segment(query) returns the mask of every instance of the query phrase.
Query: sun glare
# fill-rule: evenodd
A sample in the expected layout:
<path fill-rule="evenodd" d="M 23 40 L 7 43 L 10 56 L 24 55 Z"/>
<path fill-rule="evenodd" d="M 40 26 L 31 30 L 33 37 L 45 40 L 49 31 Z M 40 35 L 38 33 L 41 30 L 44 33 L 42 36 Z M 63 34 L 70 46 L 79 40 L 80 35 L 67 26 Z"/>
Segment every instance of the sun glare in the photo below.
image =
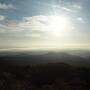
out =
<path fill-rule="evenodd" d="M 56 36 L 60 36 L 69 32 L 67 31 L 71 29 L 71 26 L 70 21 L 67 17 L 63 16 L 51 16 L 48 18 L 48 22 L 49 22 L 47 26 L 47 30 L 49 34 L 50 33 L 52 35 L 54 36 L 52 37 Z"/>

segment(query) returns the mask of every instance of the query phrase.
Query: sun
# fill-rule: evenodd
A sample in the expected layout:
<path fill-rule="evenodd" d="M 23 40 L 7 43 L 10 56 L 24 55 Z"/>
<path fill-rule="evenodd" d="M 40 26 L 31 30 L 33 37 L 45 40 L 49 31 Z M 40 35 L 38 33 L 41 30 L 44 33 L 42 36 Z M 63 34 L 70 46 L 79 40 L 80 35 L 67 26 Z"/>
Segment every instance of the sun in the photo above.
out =
<path fill-rule="evenodd" d="M 54 15 L 56 16 L 49 16 L 48 19 L 47 32 L 52 35 L 54 36 L 52 37 L 56 36 L 60 36 L 69 32 L 67 31 L 71 29 L 71 26 L 69 18 L 65 16 L 60 16 Z"/>

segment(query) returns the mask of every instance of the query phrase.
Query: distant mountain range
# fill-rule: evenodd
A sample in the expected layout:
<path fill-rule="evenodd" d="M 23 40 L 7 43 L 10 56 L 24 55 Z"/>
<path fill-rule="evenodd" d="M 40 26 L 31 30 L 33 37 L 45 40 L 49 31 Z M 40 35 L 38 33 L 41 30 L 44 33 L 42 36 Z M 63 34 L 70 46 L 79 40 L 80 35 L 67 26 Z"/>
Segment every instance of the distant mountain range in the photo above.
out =
<path fill-rule="evenodd" d="M 0 54 L 0 64 L 3 66 L 4 65 L 8 66 L 6 65 L 32 65 L 46 63 L 53 63 L 57 62 L 57 63 L 61 62 L 65 62 L 64 63 L 76 66 L 88 66 L 89 68 L 90 64 L 90 51 L 88 50 L 89 51 L 83 50 L 68 50 L 70 51 L 66 50 L 68 51 L 54 51 L 56 52 L 52 51 L 1 51 Z"/>

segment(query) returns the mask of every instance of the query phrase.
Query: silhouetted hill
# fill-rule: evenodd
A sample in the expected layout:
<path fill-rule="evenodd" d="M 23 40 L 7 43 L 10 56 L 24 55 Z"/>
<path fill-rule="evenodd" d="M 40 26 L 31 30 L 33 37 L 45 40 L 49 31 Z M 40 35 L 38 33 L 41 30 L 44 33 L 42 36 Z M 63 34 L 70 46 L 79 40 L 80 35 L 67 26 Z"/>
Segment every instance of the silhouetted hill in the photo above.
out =
<path fill-rule="evenodd" d="M 67 64 L 63 63 L 49 63 L 47 64 L 42 64 L 31 66 L 11 66 L 6 68 L 8 69 L 3 69 L 1 70 L 0 68 L 0 90 L 68 90 L 66 89 L 71 90 L 90 90 L 90 68 L 84 68 L 71 66 Z"/>
<path fill-rule="evenodd" d="M 89 52 L 85 53 L 83 51 L 83 53 L 79 51 L 79 52 L 68 51 L 60 52 L 46 52 L 38 51 L 34 53 L 34 52 L 25 51 L 25 52 L 8 51 L 6 52 L 0 52 L 0 90 L 90 90 L 90 63 Z M 85 56 L 85 57 L 80 56 L 82 55 Z"/>

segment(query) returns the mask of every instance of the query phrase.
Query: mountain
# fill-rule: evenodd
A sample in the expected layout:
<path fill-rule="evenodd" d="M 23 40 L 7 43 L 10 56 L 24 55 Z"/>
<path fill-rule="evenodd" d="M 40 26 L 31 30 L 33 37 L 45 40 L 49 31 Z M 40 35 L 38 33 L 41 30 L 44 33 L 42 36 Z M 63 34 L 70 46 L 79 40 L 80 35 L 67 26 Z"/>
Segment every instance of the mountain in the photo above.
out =
<path fill-rule="evenodd" d="M 18 51 L 20 52 L 14 51 L 9 51 L 5 52 L 0 52 L 0 64 L 3 65 L 5 64 L 6 66 L 8 62 L 8 65 L 33 65 L 37 64 L 50 63 L 55 63 L 64 62 L 64 63 L 76 66 L 90 66 L 90 57 L 89 52 L 84 52 L 83 50 L 83 54 L 81 51 L 75 51 L 75 52 L 73 51 L 69 52 L 71 51 L 66 52 L 68 51 L 59 52 L 49 51 L 45 52 L 47 51 L 43 52 L 45 51 L 36 51 L 38 52 L 34 51 L 24 51 L 22 52 Z"/>

